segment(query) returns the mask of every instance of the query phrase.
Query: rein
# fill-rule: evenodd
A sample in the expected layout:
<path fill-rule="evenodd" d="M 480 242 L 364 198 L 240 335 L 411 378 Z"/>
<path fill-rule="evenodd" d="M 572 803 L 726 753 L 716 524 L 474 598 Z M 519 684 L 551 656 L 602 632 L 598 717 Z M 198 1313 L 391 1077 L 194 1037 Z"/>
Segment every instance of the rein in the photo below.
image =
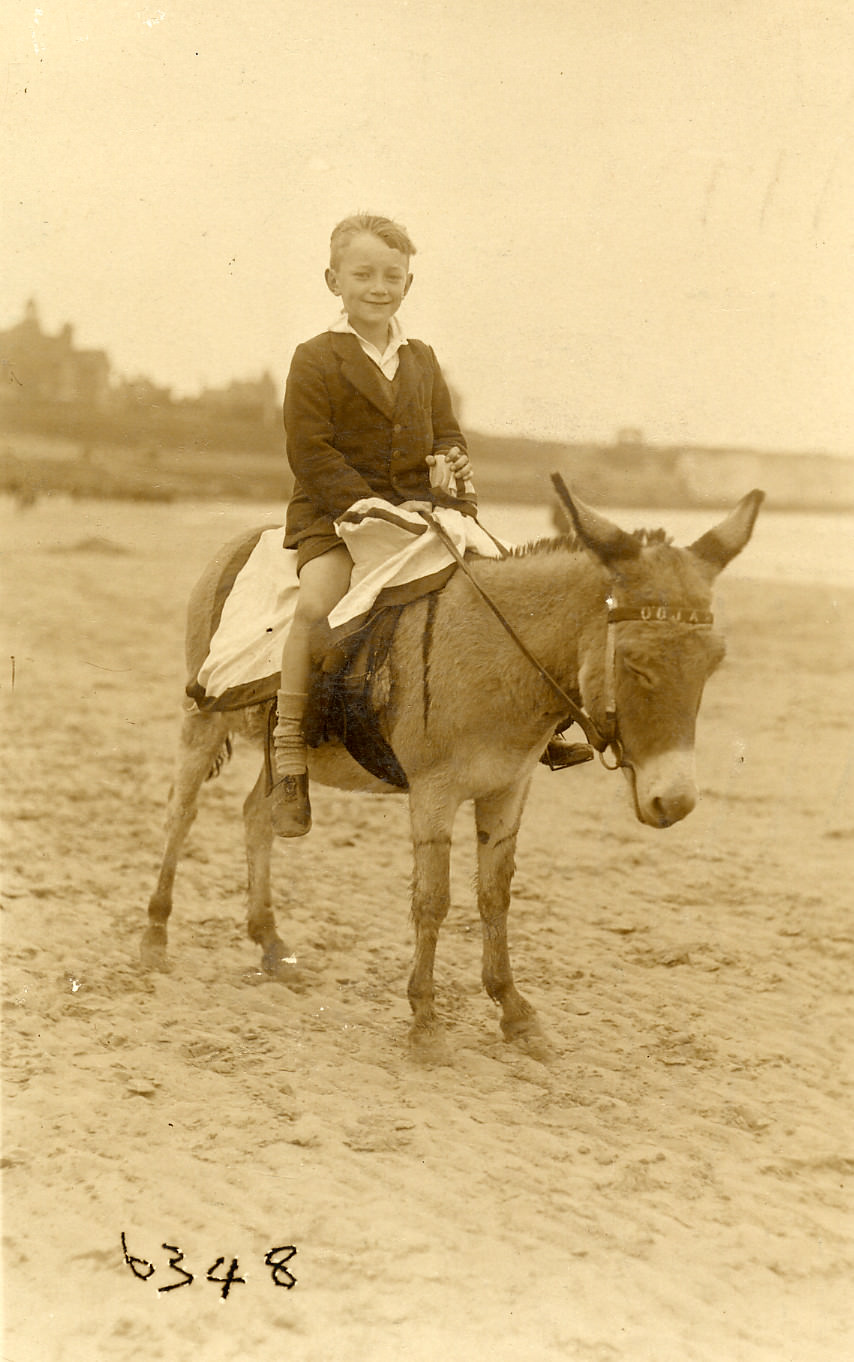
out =
<path fill-rule="evenodd" d="M 696 627 L 710 627 L 714 621 L 713 612 L 687 607 L 674 607 L 652 603 L 635 606 L 620 606 L 614 597 L 608 596 L 605 602 L 608 606 L 605 669 L 605 728 L 601 729 L 583 707 L 577 704 L 526 645 L 495 603 L 475 578 L 453 541 L 431 512 L 419 512 L 439 537 L 467 578 L 518 648 L 561 701 L 569 718 L 581 727 L 589 743 L 597 750 L 606 769 L 615 770 L 626 765 L 616 710 L 616 625 L 626 621 L 635 621 L 653 625 L 657 623 L 674 623 Z M 615 761 L 612 766 L 604 760 L 609 747 L 613 748 Z M 508 555 L 502 545 L 490 535 L 494 543 Z"/>
<path fill-rule="evenodd" d="M 611 737 L 601 732 L 587 712 L 574 701 L 530 650 L 488 594 L 475 579 L 464 559 L 451 538 L 430 511 L 421 511 L 423 517 L 440 538 L 467 578 L 519 649 L 565 706 L 567 715 L 582 728 L 588 741 L 601 755 L 611 743 Z"/>

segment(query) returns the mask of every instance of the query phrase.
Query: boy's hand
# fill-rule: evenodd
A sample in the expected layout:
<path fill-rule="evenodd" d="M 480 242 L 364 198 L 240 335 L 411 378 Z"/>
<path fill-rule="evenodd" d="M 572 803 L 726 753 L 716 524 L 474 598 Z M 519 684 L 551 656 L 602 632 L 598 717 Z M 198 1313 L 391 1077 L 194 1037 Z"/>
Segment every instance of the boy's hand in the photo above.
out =
<path fill-rule="evenodd" d="M 464 481 L 473 479 L 473 467 L 467 453 L 459 447 L 455 446 L 447 451 L 446 456 L 456 478 Z"/>
<path fill-rule="evenodd" d="M 427 462 L 430 467 L 430 485 L 441 491 L 456 495 L 460 486 L 473 477 L 473 468 L 466 452 L 456 445 L 449 449 L 427 455 Z"/>

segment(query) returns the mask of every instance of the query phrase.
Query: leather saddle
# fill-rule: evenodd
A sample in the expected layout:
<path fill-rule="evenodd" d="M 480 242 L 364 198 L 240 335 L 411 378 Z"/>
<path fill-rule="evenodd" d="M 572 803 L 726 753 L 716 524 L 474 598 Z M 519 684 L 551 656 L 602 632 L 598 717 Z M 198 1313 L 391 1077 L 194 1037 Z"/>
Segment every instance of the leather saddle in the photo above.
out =
<path fill-rule="evenodd" d="M 306 743 L 314 749 L 329 741 L 339 741 L 368 772 L 396 789 L 408 790 L 408 781 L 384 730 L 382 708 L 390 697 L 392 684 L 389 662 L 389 654 L 403 605 L 383 608 L 342 645 L 323 652 L 320 662 L 313 670 L 305 722 Z"/>

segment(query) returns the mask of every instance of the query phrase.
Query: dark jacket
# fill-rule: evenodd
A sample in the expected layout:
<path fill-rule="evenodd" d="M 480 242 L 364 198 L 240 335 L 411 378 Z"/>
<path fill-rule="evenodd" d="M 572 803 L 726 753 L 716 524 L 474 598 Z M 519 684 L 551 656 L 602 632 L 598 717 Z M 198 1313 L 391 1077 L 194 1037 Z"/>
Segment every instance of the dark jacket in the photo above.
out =
<path fill-rule="evenodd" d="M 332 521 L 362 497 L 379 496 L 395 504 L 415 498 L 447 503 L 448 498 L 431 493 L 426 455 L 454 446 L 467 447 L 453 412 L 449 392 L 432 349 L 422 341 L 410 339 L 399 350 L 399 368 L 391 385 L 351 333 L 327 331 L 296 347 L 287 382 L 284 409 L 288 459 L 296 480 L 287 513 L 285 545 L 294 548 L 302 536 L 332 532 Z"/>

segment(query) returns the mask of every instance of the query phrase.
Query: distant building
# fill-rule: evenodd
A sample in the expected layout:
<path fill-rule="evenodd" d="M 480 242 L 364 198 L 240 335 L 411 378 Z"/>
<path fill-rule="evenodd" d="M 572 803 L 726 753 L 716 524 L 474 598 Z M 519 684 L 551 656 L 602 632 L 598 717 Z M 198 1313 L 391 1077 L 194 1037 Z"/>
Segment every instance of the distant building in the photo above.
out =
<path fill-rule="evenodd" d="M 641 429 L 634 427 L 623 427 L 618 430 L 615 441 L 615 445 L 619 447 L 640 447 L 644 445 L 644 436 Z"/>
<path fill-rule="evenodd" d="M 114 378 L 106 351 L 80 349 L 75 346 L 73 327 L 66 323 L 55 336 L 43 331 L 34 299 L 27 302 L 22 320 L 0 333 L 0 404 L 20 407 L 21 419 L 29 420 L 28 410 L 39 411 L 57 403 L 103 413 L 106 419 L 122 419 L 123 414 L 139 420 L 144 413 L 175 416 L 180 412 L 202 419 L 214 417 L 270 430 L 280 424 L 281 397 L 269 371 L 256 380 L 234 381 L 219 388 L 205 388 L 198 396 L 176 403 L 169 387 L 158 385 L 144 375 Z"/>
<path fill-rule="evenodd" d="M 104 350 L 80 350 L 75 347 L 72 327 L 67 323 L 58 334 L 51 336 L 42 331 L 35 302 L 31 299 L 27 303 L 23 319 L 11 328 L 0 332 L 0 364 L 2 368 L 0 387 L 0 402 L 10 401 L 32 403 L 39 401 L 73 403 L 95 408 L 103 408 L 109 400 L 110 362 Z"/>
<path fill-rule="evenodd" d="M 121 407 L 166 408 L 172 403 L 171 388 L 157 385 L 143 375 L 132 378 L 122 378 L 113 389 L 113 401 Z"/>

